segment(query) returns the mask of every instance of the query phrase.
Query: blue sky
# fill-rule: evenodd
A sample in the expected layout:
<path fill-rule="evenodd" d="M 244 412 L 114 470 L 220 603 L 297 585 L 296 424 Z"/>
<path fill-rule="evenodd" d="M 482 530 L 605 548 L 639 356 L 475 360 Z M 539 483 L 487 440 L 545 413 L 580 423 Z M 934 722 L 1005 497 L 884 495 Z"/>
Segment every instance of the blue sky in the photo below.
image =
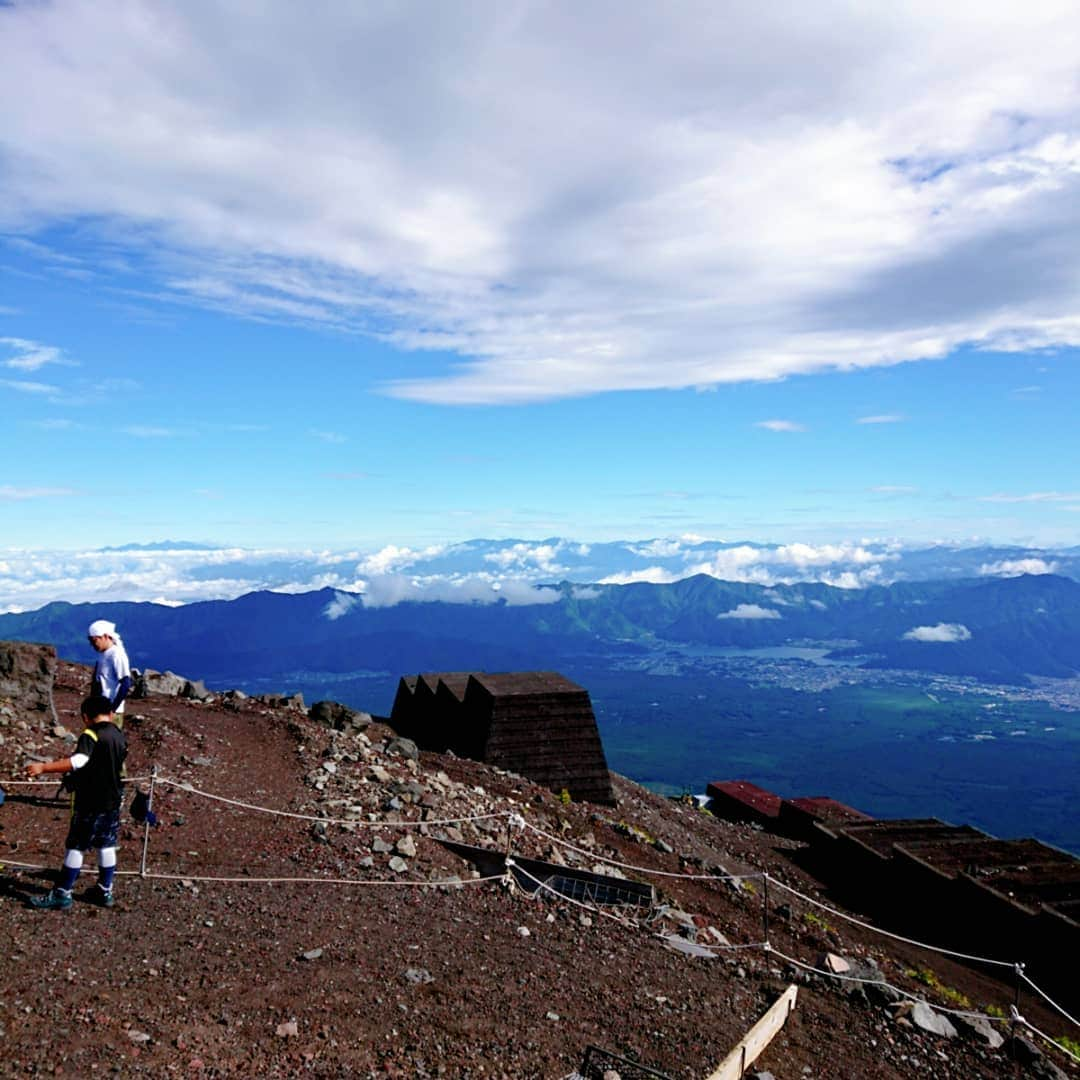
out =
<path fill-rule="evenodd" d="M 0 6 L 0 398 L 5 408 L 0 514 L 4 548 L 52 551 L 175 539 L 279 550 L 420 548 L 478 537 L 607 539 L 694 536 L 787 544 L 984 541 L 1052 547 L 1076 543 L 1080 512 L 1075 415 L 1080 379 L 1080 18 L 1071 4 L 983 5 L 969 14 L 915 2 L 875 14 L 836 4 L 772 6 L 765 15 L 688 2 L 634 12 L 623 5 L 507 4 L 316 6 L 313 14 L 286 3 L 226 7 L 197 1 L 176 7 L 34 2 Z"/>

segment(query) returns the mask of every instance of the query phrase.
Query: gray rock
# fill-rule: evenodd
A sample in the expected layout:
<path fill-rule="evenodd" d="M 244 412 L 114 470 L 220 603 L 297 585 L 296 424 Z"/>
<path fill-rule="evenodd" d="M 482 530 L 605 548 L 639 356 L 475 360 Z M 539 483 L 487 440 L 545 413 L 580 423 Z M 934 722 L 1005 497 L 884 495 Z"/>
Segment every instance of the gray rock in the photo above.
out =
<path fill-rule="evenodd" d="M 57 664 L 56 650 L 48 645 L 6 641 L 0 643 L 0 698 L 7 698 L 21 711 L 43 711 L 51 713 L 53 721 L 58 723 L 53 704 L 52 694 Z"/>
<path fill-rule="evenodd" d="M 311 950 L 307 951 L 302 954 L 302 958 L 306 961 L 314 961 L 320 959 L 323 954 L 323 948 L 316 948 Z"/>
<path fill-rule="evenodd" d="M 214 696 L 207 688 L 201 680 L 187 680 L 180 695 L 185 698 L 199 700 L 205 700 Z"/>
<path fill-rule="evenodd" d="M 408 864 L 405 859 L 404 859 L 399 856 L 394 856 L 389 861 L 389 867 L 396 873 L 405 873 L 408 869 Z"/>
<path fill-rule="evenodd" d="M 334 730 L 355 732 L 360 731 L 367 727 L 371 722 L 370 714 L 354 710 L 338 702 L 326 700 L 314 703 L 308 712 L 309 718 Z"/>
<path fill-rule="evenodd" d="M 395 846 L 397 853 L 403 856 L 411 858 L 416 856 L 417 850 L 415 841 L 411 835 L 406 835 L 396 842 Z"/>
<path fill-rule="evenodd" d="M 404 977 L 406 981 L 415 985 L 423 985 L 433 982 L 434 978 L 428 970 L 421 968 L 408 968 L 404 973 Z"/>
<path fill-rule="evenodd" d="M 871 1005 L 888 1007 L 904 1000 L 904 995 L 885 982 L 873 981 L 861 985 Z"/>
<path fill-rule="evenodd" d="M 671 853 L 674 851 L 673 847 L 661 839 L 656 839 L 653 845 L 655 849 L 663 853 Z"/>
<path fill-rule="evenodd" d="M 405 757 L 412 760 L 419 760 L 419 751 L 416 743 L 409 739 L 402 737 L 395 737 L 389 741 L 386 747 L 386 753 Z"/>
<path fill-rule="evenodd" d="M 961 1035 L 986 1044 L 992 1049 L 999 1049 L 1005 1041 L 1003 1036 L 987 1018 L 979 1017 L 958 1015 L 951 1020 Z"/>
<path fill-rule="evenodd" d="M 945 1016 L 935 1011 L 925 1002 L 920 1001 L 915 1003 L 909 1014 L 909 1018 L 914 1025 L 924 1031 L 947 1038 L 955 1038 L 958 1034 L 956 1029 Z"/>
<path fill-rule="evenodd" d="M 189 684 L 189 680 L 170 671 L 160 672 L 150 669 L 143 669 L 134 680 L 133 697 L 142 698 L 157 696 L 178 697 L 182 695 Z"/>
<path fill-rule="evenodd" d="M 375 853 L 384 854 L 393 851 L 393 846 L 389 843 L 378 836 L 372 843 L 371 847 Z"/>

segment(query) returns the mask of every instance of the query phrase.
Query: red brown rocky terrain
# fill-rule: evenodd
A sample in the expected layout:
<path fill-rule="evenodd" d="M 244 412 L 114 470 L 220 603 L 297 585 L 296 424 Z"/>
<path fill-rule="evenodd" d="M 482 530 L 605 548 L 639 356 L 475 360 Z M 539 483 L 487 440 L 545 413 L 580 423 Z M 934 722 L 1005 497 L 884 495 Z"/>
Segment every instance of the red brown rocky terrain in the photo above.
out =
<path fill-rule="evenodd" d="M 144 830 L 124 815 L 116 907 L 108 911 L 79 901 L 67 912 L 32 912 L 23 900 L 48 887 L 62 854 L 66 812 L 49 787 L 5 786 L 9 799 L 0 809 L 1 1075 L 567 1077 L 594 1043 L 676 1077 L 706 1077 L 790 982 L 799 985 L 798 1007 L 753 1069 L 786 1078 L 994 1077 L 1050 1074 L 1068 1061 L 1051 1049 L 1034 1064 L 1019 1064 L 958 1022 L 955 1038 L 923 1031 L 891 991 L 810 973 L 782 957 L 815 965 L 824 952 L 840 955 L 858 972 L 939 1004 L 1010 1009 L 1013 983 L 848 923 L 782 891 L 783 883 L 823 899 L 822 887 L 792 861 L 799 845 L 658 797 L 616 776 L 617 809 L 564 801 L 525 779 L 450 755 L 398 753 L 385 725 L 336 732 L 291 706 L 217 695 L 206 703 L 162 696 L 129 703 L 130 777 L 158 772 L 145 876 L 139 876 Z M 603 915 L 561 899 L 531 897 L 502 880 L 485 881 L 435 839 L 439 836 L 610 874 L 609 859 L 641 868 L 626 875 L 653 884 L 664 906 L 650 913 L 610 908 Z M 29 755 L 51 758 L 68 755 L 72 744 L 47 710 L 0 701 L 0 778 L 20 778 Z M 60 725 L 73 734 L 89 670 L 61 662 L 53 695 Z M 1054 1036 L 1068 1032 L 1067 1022 L 1028 995 L 1020 1001 L 1025 1018 Z M 709 956 L 690 956 L 662 942 L 661 933 L 696 941 Z M 773 882 L 712 880 L 709 873 L 756 874 L 766 869 Z M 220 799 L 300 815 L 279 817 Z M 767 898 L 771 952 L 762 949 Z M 77 888 L 94 880 L 92 855 Z M 521 814 L 527 827 L 507 827 L 509 813 Z"/>

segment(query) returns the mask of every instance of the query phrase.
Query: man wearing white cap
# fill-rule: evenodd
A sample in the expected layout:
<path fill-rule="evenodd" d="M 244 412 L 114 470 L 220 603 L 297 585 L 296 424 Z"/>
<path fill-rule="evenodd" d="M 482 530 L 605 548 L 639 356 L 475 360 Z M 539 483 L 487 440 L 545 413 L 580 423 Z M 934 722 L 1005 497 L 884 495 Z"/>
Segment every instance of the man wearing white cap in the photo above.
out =
<path fill-rule="evenodd" d="M 116 726 L 122 730 L 124 702 L 133 685 L 129 659 L 115 624 L 101 618 L 91 623 L 88 629 L 88 641 L 100 655 L 95 665 L 90 690 L 90 694 L 99 694 L 111 702 Z"/>

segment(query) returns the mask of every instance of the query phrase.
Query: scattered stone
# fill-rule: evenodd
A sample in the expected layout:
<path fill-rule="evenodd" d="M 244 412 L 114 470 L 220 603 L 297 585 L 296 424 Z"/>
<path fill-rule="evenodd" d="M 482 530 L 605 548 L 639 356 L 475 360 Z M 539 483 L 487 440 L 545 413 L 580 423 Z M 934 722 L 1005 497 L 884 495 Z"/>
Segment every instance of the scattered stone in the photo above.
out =
<path fill-rule="evenodd" d="M 377 837 L 372 843 L 372 849 L 375 853 L 382 854 L 389 853 L 394 850 L 393 846 L 391 844 L 380 837 Z"/>
<path fill-rule="evenodd" d="M 523 938 L 527 938 L 531 936 L 531 932 L 528 927 L 524 926 L 519 926 L 516 931 L 519 936 Z"/>
<path fill-rule="evenodd" d="M 398 854 L 411 858 L 417 854 L 417 850 L 415 842 L 411 835 L 406 835 L 397 841 L 395 846 Z"/>
<path fill-rule="evenodd" d="M 369 777 L 379 783 L 389 783 L 391 780 L 391 775 L 385 768 L 379 765 L 372 765 L 369 770 Z"/>
<path fill-rule="evenodd" d="M 433 982 L 434 978 L 428 970 L 421 968 L 409 968 L 404 973 L 405 980 L 415 985 L 423 985 Z"/>
<path fill-rule="evenodd" d="M 548 1011 L 546 1014 L 546 1019 L 553 1021 L 559 1021 L 561 1016 L 553 1011 Z"/>
<path fill-rule="evenodd" d="M 299 1032 L 297 1022 L 294 1018 L 290 1020 L 283 1022 L 277 1025 L 275 1034 L 279 1037 L 285 1038 L 298 1036 Z"/>
<path fill-rule="evenodd" d="M 321 947 L 306 951 L 302 954 L 302 958 L 306 961 L 315 961 L 321 958 L 323 954 L 323 950 Z"/>
<path fill-rule="evenodd" d="M 909 1014 L 910 1021 L 917 1027 L 932 1034 L 947 1038 L 955 1038 L 958 1033 L 950 1021 L 943 1015 L 935 1011 L 925 1002 L 915 1002 Z"/>
<path fill-rule="evenodd" d="M 408 864 L 405 859 L 404 859 L 399 856 L 394 856 L 389 860 L 389 864 L 390 869 L 397 873 L 405 873 L 408 869 Z"/>
<path fill-rule="evenodd" d="M 842 974 L 850 972 L 851 968 L 851 964 L 842 957 L 834 953 L 829 952 L 820 955 L 815 965 L 820 969 L 828 971 L 834 974 Z"/>
<path fill-rule="evenodd" d="M 323 761 L 321 767 L 327 774 L 334 775 L 337 771 L 337 765 L 332 761 Z"/>
<path fill-rule="evenodd" d="M 150 1041 L 151 1037 L 148 1033 L 137 1030 L 133 1028 L 128 1028 L 126 1032 L 127 1037 L 134 1043 L 138 1045 L 144 1045 Z"/>
<path fill-rule="evenodd" d="M 389 741 L 386 747 L 386 753 L 401 756 L 415 761 L 419 759 L 419 751 L 416 743 L 409 739 L 402 737 L 395 737 Z"/>
<path fill-rule="evenodd" d="M 666 854 L 669 853 L 673 853 L 674 849 L 673 847 L 661 839 L 656 839 L 653 845 L 656 850 Z"/>
<path fill-rule="evenodd" d="M 973 1016 L 958 1015 L 952 1018 L 952 1022 L 962 1036 L 983 1042 L 992 1049 L 999 1049 L 1006 1040 L 990 1021 L 986 1018 Z"/>

